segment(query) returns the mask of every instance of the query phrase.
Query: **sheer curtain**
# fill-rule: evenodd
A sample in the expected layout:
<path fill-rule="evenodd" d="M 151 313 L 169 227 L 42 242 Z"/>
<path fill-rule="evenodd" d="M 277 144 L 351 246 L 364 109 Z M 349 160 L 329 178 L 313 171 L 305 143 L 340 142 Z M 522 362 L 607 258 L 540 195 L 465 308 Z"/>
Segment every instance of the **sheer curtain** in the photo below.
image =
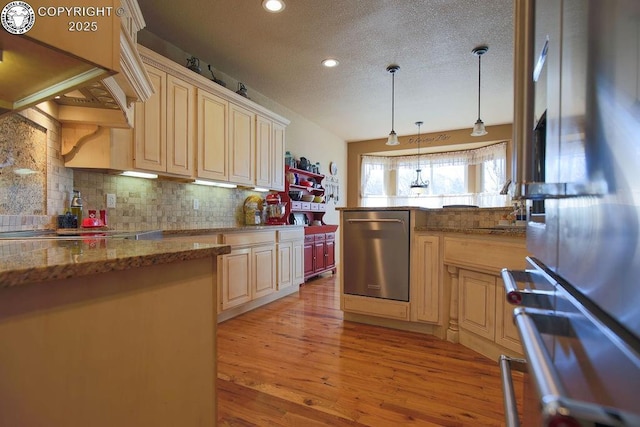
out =
<path fill-rule="evenodd" d="M 506 195 L 500 195 L 499 191 L 506 179 L 506 141 L 477 149 L 428 154 L 406 156 L 362 156 L 361 169 L 361 186 L 360 193 L 362 206 L 415 206 L 435 208 L 453 204 L 471 204 L 485 207 L 496 206 L 506 206 L 509 202 Z M 421 169 L 422 179 L 431 181 L 426 195 L 417 196 L 411 193 L 410 184 L 415 179 L 417 167 Z M 477 184 L 474 189 L 469 189 L 469 171 L 471 165 L 475 166 L 476 176 L 472 181 Z"/>

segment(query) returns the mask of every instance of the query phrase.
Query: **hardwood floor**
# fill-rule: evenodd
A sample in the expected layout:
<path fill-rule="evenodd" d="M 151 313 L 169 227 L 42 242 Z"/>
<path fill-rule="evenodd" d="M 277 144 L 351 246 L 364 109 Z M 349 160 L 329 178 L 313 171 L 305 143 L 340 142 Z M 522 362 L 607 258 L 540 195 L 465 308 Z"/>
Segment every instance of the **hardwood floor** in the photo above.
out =
<path fill-rule="evenodd" d="M 328 276 L 309 281 L 302 286 L 299 292 L 218 325 L 218 426 L 398 426 L 403 425 L 436 426 L 504 426 L 502 395 L 498 364 L 465 347 L 425 335 L 344 321 L 339 306 L 339 290 L 336 276 Z M 521 402 L 522 378 L 515 377 L 517 397 Z"/>

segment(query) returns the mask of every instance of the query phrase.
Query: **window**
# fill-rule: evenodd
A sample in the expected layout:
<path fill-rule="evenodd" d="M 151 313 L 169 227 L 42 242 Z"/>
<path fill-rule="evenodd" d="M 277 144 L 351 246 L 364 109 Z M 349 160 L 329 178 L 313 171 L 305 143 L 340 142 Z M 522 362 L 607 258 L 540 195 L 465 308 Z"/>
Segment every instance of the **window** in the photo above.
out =
<path fill-rule="evenodd" d="M 472 204 L 485 207 L 496 206 L 508 206 L 507 196 L 498 194 L 506 180 L 506 141 L 479 149 L 420 155 L 419 164 L 417 156 L 362 156 L 361 206 L 416 206 L 434 208 L 449 204 Z M 422 181 L 429 181 L 427 194 L 417 196 L 411 193 L 411 182 L 415 180 L 418 166 L 421 170 Z"/>

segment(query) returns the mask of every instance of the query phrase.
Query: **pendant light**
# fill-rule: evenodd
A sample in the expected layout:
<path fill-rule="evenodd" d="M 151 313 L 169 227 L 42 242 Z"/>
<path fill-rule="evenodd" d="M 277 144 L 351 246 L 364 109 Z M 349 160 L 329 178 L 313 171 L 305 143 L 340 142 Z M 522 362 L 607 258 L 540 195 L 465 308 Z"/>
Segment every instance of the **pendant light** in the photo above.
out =
<path fill-rule="evenodd" d="M 401 68 L 397 65 L 389 65 L 386 70 L 392 75 L 392 108 L 391 113 L 392 111 L 392 129 L 387 140 L 386 145 L 392 146 L 399 145 L 398 139 L 394 129 L 394 110 L 395 88 L 395 73 Z"/>
<path fill-rule="evenodd" d="M 416 178 L 411 184 L 411 193 L 418 195 L 426 194 L 429 185 L 429 181 L 423 181 L 421 176 L 420 159 L 420 145 L 421 141 L 420 132 L 420 127 L 423 123 L 422 121 L 414 122 L 418 127 L 418 135 L 417 139 L 418 145 L 418 165 L 416 171 Z"/>
<path fill-rule="evenodd" d="M 488 46 L 480 46 L 473 49 L 472 53 L 478 57 L 478 118 L 474 126 L 472 131 L 471 136 L 482 136 L 488 133 L 485 128 L 484 124 L 480 117 L 480 98 L 481 93 L 480 89 L 481 85 L 481 58 L 488 50 Z"/>

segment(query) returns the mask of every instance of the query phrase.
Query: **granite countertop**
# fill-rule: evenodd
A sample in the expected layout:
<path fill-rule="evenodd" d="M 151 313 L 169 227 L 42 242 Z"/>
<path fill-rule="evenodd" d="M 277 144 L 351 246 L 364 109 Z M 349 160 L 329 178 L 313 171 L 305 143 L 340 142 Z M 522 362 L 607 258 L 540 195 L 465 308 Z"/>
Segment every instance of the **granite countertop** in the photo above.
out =
<path fill-rule="evenodd" d="M 298 225 L 285 224 L 281 225 L 254 225 L 231 227 L 210 228 L 204 229 L 167 230 L 163 230 L 162 233 L 164 237 L 174 237 L 187 236 L 208 235 L 235 232 L 258 231 L 299 228 L 306 228 L 311 226 Z"/>
<path fill-rule="evenodd" d="M 480 227 L 456 228 L 424 226 L 419 226 L 414 229 L 417 232 L 433 232 L 456 233 L 466 234 L 483 235 L 505 236 L 518 237 L 526 237 L 526 227 L 485 227 L 487 228 Z"/>
<path fill-rule="evenodd" d="M 186 242 L 169 239 L 157 240 L 132 240 L 128 239 L 87 237 L 72 239 L 42 239 L 6 240 L 0 241 L 0 288 L 22 285 L 32 283 L 135 268 L 152 265 L 220 255 L 230 253 L 230 246 L 219 244 Z"/>

